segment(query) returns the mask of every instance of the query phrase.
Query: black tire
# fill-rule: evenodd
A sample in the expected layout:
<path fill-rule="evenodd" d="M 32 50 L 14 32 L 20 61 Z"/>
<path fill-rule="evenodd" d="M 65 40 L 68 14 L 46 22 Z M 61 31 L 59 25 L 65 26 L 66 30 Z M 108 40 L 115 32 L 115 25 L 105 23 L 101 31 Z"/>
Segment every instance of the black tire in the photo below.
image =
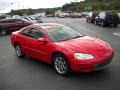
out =
<path fill-rule="evenodd" d="M 117 27 L 119 25 L 115 24 L 114 23 L 114 27 Z"/>
<path fill-rule="evenodd" d="M 97 20 L 95 20 L 95 25 L 98 25 Z"/>
<path fill-rule="evenodd" d="M 85 20 L 88 22 L 88 19 Z"/>
<path fill-rule="evenodd" d="M 102 25 L 100 26 L 105 27 L 105 23 L 102 19 L 101 24 Z"/>
<path fill-rule="evenodd" d="M 68 60 L 64 55 L 60 54 L 56 54 L 53 58 L 53 64 L 54 68 L 58 74 L 63 75 L 69 75 L 71 71 L 70 66 Z"/>
<path fill-rule="evenodd" d="M 7 31 L 5 30 L 1 30 L 0 33 L 0 35 L 5 36 L 7 33 Z"/>
<path fill-rule="evenodd" d="M 94 22 L 90 19 L 89 22 L 92 23 Z"/>
<path fill-rule="evenodd" d="M 23 53 L 19 44 L 17 44 L 15 45 L 15 49 L 16 55 L 20 58 L 24 58 L 25 55 Z"/>

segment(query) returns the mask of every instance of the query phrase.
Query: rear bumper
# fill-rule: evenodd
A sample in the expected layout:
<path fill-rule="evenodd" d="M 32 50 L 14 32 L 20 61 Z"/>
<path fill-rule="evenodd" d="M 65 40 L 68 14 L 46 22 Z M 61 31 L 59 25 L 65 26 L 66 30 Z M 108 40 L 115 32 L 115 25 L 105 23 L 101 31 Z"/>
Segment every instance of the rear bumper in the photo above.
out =
<path fill-rule="evenodd" d="M 119 24 L 119 20 L 113 21 L 115 20 L 106 20 L 105 22 L 109 24 Z"/>

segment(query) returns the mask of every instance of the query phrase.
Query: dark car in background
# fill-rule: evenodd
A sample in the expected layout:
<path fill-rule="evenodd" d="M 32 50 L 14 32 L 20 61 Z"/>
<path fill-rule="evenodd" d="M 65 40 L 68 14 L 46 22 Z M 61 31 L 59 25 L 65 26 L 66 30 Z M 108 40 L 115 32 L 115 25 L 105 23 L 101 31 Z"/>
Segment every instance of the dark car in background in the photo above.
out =
<path fill-rule="evenodd" d="M 95 17 L 98 16 L 99 13 L 97 12 L 92 12 L 88 13 L 88 15 L 86 16 L 86 20 L 87 22 L 91 22 L 91 23 L 95 22 Z"/>
<path fill-rule="evenodd" d="M 100 14 L 96 17 L 95 22 L 96 25 L 100 25 L 104 27 L 112 24 L 115 26 L 113 27 L 117 27 L 119 23 L 119 17 L 117 13 L 113 12 L 100 12 Z"/>
<path fill-rule="evenodd" d="M 4 20 L 0 20 L 0 35 L 6 35 L 6 34 L 14 31 L 19 30 L 24 27 L 32 24 L 32 22 L 30 22 L 24 19 L 2 19 Z"/>

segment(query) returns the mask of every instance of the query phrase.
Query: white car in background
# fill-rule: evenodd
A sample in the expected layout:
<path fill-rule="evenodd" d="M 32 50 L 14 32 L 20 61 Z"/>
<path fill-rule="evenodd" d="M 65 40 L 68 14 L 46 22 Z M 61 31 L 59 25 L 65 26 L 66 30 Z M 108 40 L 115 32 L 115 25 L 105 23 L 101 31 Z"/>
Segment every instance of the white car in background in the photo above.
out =
<path fill-rule="evenodd" d="M 22 17 L 18 15 L 15 15 L 11 18 L 15 18 L 20 19 Z"/>

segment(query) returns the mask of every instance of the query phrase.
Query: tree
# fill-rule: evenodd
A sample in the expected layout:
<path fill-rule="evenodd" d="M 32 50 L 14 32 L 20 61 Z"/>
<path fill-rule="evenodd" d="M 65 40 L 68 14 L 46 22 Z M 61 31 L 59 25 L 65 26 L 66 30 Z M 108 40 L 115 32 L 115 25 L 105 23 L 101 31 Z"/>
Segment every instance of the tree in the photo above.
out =
<path fill-rule="evenodd" d="M 34 13 L 32 9 L 30 7 L 27 12 L 27 15 L 33 15 Z"/>

